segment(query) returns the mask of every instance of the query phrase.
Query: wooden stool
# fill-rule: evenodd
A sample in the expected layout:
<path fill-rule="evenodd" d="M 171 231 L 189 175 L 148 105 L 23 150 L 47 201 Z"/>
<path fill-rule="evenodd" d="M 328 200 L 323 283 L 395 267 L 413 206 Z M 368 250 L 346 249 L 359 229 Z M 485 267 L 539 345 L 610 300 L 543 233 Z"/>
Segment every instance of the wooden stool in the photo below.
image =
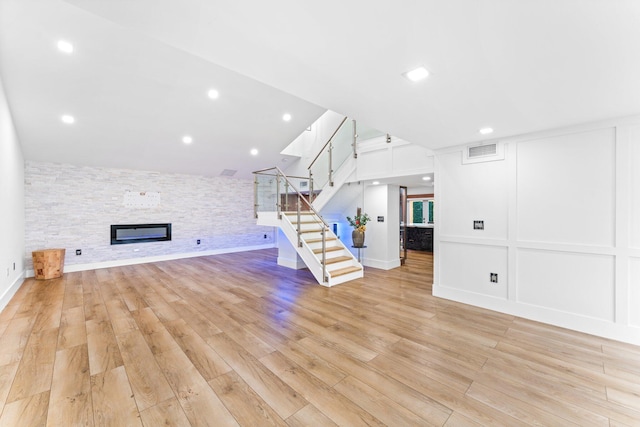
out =
<path fill-rule="evenodd" d="M 47 249 L 43 250 L 32 251 L 32 255 L 33 265 L 35 278 L 38 280 L 45 280 L 62 277 L 63 273 L 65 252 L 65 249 Z"/>

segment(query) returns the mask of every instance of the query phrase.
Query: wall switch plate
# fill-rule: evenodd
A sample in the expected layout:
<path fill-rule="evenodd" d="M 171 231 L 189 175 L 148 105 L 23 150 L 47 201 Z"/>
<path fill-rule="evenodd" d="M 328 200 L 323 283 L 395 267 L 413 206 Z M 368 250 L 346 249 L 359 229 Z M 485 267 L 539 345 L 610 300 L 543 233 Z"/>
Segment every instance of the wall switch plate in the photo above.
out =
<path fill-rule="evenodd" d="M 76 253 L 77 256 L 82 255 L 82 250 L 80 249 L 76 249 L 75 253 Z"/>
<path fill-rule="evenodd" d="M 484 230 L 484 221 L 482 220 L 474 220 L 473 223 L 473 229 L 476 230 Z"/>
<path fill-rule="evenodd" d="M 498 273 L 490 273 L 490 282 L 493 283 L 498 283 Z"/>

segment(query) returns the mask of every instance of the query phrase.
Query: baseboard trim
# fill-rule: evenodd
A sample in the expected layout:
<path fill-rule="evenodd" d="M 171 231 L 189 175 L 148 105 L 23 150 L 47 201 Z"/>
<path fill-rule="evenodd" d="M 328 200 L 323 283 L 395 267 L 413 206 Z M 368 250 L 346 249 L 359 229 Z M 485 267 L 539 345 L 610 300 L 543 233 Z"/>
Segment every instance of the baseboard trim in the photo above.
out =
<path fill-rule="evenodd" d="M 27 271 L 23 270 L 20 275 L 18 275 L 14 281 L 0 297 L 0 311 L 2 311 L 8 304 L 12 298 L 18 290 L 24 281 L 26 277 L 26 272 Z"/>
<path fill-rule="evenodd" d="M 619 324 L 609 321 L 539 306 L 536 306 L 475 293 L 434 284 L 432 294 L 434 296 L 482 308 L 564 328 L 579 332 L 640 346 L 640 328 L 629 325 Z"/>
<path fill-rule="evenodd" d="M 173 260 L 223 254 L 275 248 L 275 244 L 271 244 L 219 249 L 195 252 L 171 254 L 149 257 L 125 259 L 82 264 L 64 265 L 64 272 L 76 272 L 99 269 L 106 268 L 140 264 Z M 26 277 L 34 277 L 34 271 L 31 269 L 26 271 Z"/>
<path fill-rule="evenodd" d="M 384 270 L 388 270 L 399 267 L 401 266 L 400 259 L 396 259 L 389 261 L 378 260 L 369 258 L 362 258 L 361 264 L 365 266 Z"/>

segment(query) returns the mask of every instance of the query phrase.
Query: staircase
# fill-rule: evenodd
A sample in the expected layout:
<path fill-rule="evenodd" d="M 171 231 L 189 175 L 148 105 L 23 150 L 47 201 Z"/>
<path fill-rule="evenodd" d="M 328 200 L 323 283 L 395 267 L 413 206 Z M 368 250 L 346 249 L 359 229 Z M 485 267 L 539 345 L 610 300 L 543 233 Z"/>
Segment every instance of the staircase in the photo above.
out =
<path fill-rule="evenodd" d="M 357 137 L 355 120 L 351 121 L 351 126 L 345 125 L 348 120 L 344 117 L 329 139 L 319 151 L 308 167 L 309 177 L 286 176 L 280 169 L 276 167 L 254 172 L 254 197 L 255 214 L 259 225 L 275 226 L 280 228 L 291 243 L 300 257 L 319 283 L 325 286 L 333 286 L 344 282 L 363 277 L 363 267 L 353 254 L 330 230 L 328 225 L 318 213 L 339 190 L 354 172 L 356 168 L 356 143 Z M 304 187 L 309 189 L 308 194 L 302 194 L 297 188 Z"/>
<path fill-rule="evenodd" d="M 352 280 L 363 277 L 363 267 L 348 249 L 330 230 L 328 225 L 311 205 L 306 196 L 301 193 L 292 182 L 297 177 L 287 177 L 278 167 L 254 172 L 255 199 L 256 215 L 258 225 L 273 226 L 279 227 L 287 238 L 296 249 L 298 254 L 320 285 L 329 287 Z M 282 206 L 289 208 L 294 207 L 296 211 L 281 211 Z"/>
<path fill-rule="evenodd" d="M 327 286 L 331 286 L 355 279 L 363 277 L 363 270 L 362 266 L 340 240 L 326 227 L 321 218 L 314 213 L 308 212 L 300 215 L 300 241 L 302 245 L 299 252 L 307 251 L 313 254 L 314 260 L 313 264 L 317 264 L 320 268 L 326 266 L 325 270 Z M 297 213 L 285 212 L 282 219 L 290 226 L 292 230 L 297 231 L 298 224 L 297 219 Z M 324 229 L 324 245 L 323 242 L 323 227 Z"/>

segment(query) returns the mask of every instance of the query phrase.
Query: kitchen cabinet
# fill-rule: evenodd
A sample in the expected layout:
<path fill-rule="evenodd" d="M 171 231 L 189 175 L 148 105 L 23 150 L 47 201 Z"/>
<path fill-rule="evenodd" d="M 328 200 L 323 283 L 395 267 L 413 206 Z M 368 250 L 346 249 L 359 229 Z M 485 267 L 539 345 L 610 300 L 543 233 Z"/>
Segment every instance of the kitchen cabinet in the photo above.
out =
<path fill-rule="evenodd" d="M 406 245 L 407 249 L 412 250 L 416 250 L 432 252 L 433 250 L 433 227 L 424 227 L 408 226 L 406 229 L 407 236 L 406 237 Z"/>

